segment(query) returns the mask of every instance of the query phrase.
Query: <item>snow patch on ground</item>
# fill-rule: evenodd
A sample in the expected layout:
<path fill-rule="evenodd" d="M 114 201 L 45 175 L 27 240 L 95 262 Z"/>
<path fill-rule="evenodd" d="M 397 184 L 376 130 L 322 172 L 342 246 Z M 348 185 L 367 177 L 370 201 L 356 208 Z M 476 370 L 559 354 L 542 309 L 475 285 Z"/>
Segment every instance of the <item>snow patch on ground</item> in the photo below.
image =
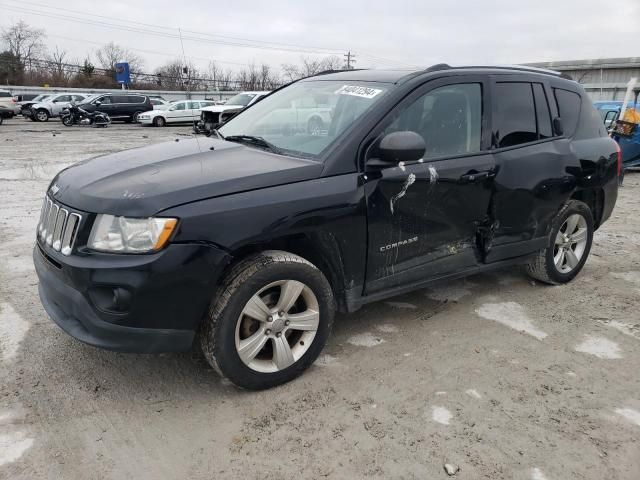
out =
<path fill-rule="evenodd" d="M 490 303 L 482 305 L 480 308 L 476 309 L 476 313 L 483 318 L 495 321 L 511 328 L 528 334 L 539 340 L 546 338 L 548 334 L 540 330 L 531 322 L 522 306 L 515 302 L 505 302 L 503 303 Z"/>
<path fill-rule="evenodd" d="M 27 438 L 24 432 L 18 431 L 10 434 L 0 434 L 0 466 L 16 461 L 33 445 L 33 438 Z"/>
<path fill-rule="evenodd" d="M 477 399 L 481 399 L 482 398 L 481 394 L 478 393 L 477 390 L 473 389 L 469 389 L 465 391 L 466 394 Z"/>
<path fill-rule="evenodd" d="M 635 337 L 640 339 L 640 323 L 636 324 L 632 324 L 621 322 L 614 320 L 608 321 L 601 321 L 600 323 L 615 329 L 627 335 Z"/>
<path fill-rule="evenodd" d="M 381 338 L 376 336 L 369 332 L 364 333 L 355 335 L 349 338 L 347 341 L 349 343 L 356 346 L 369 347 L 373 347 L 385 342 L 385 340 Z"/>
<path fill-rule="evenodd" d="M 435 392 L 435 395 L 441 396 L 442 395 L 446 395 L 447 392 L 445 391 L 439 391 Z"/>
<path fill-rule="evenodd" d="M 630 283 L 634 283 L 635 284 L 640 285 L 640 271 L 630 271 L 626 272 L 612 272 L 609 274 L 615 278 L 621 279 Z"/>
<path fill-rule="evenodd" d="M 640 411 L 635 410 L 630 408 L 620 408 L 615 410 L 616 413 L 622 416 L 631 422 L 640 427 Z"/>
<path fill-rule="evenodd" d="M 375 328 L 381 332 L 388 333 L 395 333 L 399 331 L 398 327 L 394 325 L 390 324 L 382 324 L 384 325 L 379 325 Z"/>
<path fill-rule="evenodd" d="M 450 411 L 446 407 L 434 406 L 432 408 L 432 419 L 436 422 L 445 425 L 449 425 L 452 415 Z"/>
<path fill-rule="evenodd" d="M 622 358 L 618 344 L 603 337 L 599 337 L 590 335 L 585 335 L 585 340 L 580 344 L 575 347 L 575 350 L 579 352 L 590 354 L 602 359 L 618 359 Z"/>
<path fill-rule="evenodd" d="M 544 475 L 540 469 L 536 467 L 531 470 L 531 480 L 547 480 L 547 477 Z"/>
<path fill-rule="evenodd" d="M 0 306 L 0 358 L 5 361 L 11 361 L 17 354 L 20 343 L 25 336 L 29 328 L 29 324 L 16 312 L 10 304 L 2 302 Z"/>
<path fill-rule="evenodd" d="M 417 306 L 413 304 L 406 302 L 393 302 L 389 301 L 391 302 L 385 302 L 385 304 L 391 307 L 398 309 L 409 309 L 413 310 L 417 309 Z"/>

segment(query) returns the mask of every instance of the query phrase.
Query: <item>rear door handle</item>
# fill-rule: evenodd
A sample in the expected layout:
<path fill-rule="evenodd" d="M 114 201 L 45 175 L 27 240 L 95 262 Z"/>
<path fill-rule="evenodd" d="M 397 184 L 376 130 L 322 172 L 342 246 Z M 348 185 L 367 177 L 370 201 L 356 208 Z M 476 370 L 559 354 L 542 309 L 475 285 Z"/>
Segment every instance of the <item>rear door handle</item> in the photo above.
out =
<path fill-rule="evenodd" d="M 495 172 L 491 169 L 492 170 L 477 171 L 473 171 L 466 174 L 460 176 L 460 183 L 472 183 L 485 180 L 491 178 L 495 177 Z"/>

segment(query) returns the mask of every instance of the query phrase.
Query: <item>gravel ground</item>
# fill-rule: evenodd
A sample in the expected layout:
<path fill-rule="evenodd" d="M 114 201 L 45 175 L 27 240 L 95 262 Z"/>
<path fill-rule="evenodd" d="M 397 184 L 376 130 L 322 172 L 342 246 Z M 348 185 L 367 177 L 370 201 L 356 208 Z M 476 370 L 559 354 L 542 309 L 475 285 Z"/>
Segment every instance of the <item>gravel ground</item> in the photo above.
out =
<path fill-rule="evenodd" d="M 260 393 L 242 392 L 220 378 L 195 355 L 129 355 L 97 350 L 67 336 L 49 320 L 39 302 L 31 252 L 40 205 L 48 182 L 58 170 L 84 158 L 189 135 L 189 127 L 153 128 L 115 124 L 107 129 L 65 128 L 59 122 L 35 123 L 13 118 L 0 127 L 0 437 L 0 479 L 172 479 L 395 478 L 448 479 L 444 464 L 450 464 L 458 479 L 640 479 L 640 235 L 640 174 L 628 173 L 613 217 L 596 235 L 591 257 L 581 275 L 570 285 L 553 288 L 531 282 L 518 268 L 480 275 L 367 306 L 355 314 L 339 317 L 324 354 L 303 377 L 287 385 Z"/>

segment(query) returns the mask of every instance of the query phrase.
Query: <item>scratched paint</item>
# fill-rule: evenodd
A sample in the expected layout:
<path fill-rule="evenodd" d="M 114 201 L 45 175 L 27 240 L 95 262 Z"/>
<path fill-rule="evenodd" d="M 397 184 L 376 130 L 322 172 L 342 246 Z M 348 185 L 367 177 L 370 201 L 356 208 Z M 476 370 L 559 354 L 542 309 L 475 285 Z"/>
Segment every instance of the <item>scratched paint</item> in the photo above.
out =
<path fill-rule="evenodd" d="M 432 184 L 436 183 L 439 177 L 439 176 L 436 169 L 431 165 L 428 166 L 430 184 Z"/>
<path fill-rule="evenodd" d="M 411 173 L 407 178 L 404 183 L 400 192 L 392 197 L 390 201 L 390 209 L 392 214 L 394 214 L 394 207 L 398 200 L 406 195 L 406 193 L 410 186 L 415 182 L 416 178 L 415 174 Z"/>

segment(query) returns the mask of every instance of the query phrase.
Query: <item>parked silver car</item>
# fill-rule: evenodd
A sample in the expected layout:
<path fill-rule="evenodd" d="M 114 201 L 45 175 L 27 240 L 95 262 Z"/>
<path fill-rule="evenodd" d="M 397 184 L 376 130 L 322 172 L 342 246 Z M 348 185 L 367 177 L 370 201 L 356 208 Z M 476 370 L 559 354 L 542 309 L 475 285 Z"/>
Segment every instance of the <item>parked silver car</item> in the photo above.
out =
<path fill-rule="evenodd" d="M 30 118 L 34 121 L 38 121 L 43 122 L 48 121 L 50 117 L 55 117 L 60 116 L 62 110 L 68 107 L 72 101 L 79 103 L 85 99 L 88 95 L 87 94 L 69 93 L 59 93 L 51 96 L 44 101 L 30 106 L 31 114 Z"/>

